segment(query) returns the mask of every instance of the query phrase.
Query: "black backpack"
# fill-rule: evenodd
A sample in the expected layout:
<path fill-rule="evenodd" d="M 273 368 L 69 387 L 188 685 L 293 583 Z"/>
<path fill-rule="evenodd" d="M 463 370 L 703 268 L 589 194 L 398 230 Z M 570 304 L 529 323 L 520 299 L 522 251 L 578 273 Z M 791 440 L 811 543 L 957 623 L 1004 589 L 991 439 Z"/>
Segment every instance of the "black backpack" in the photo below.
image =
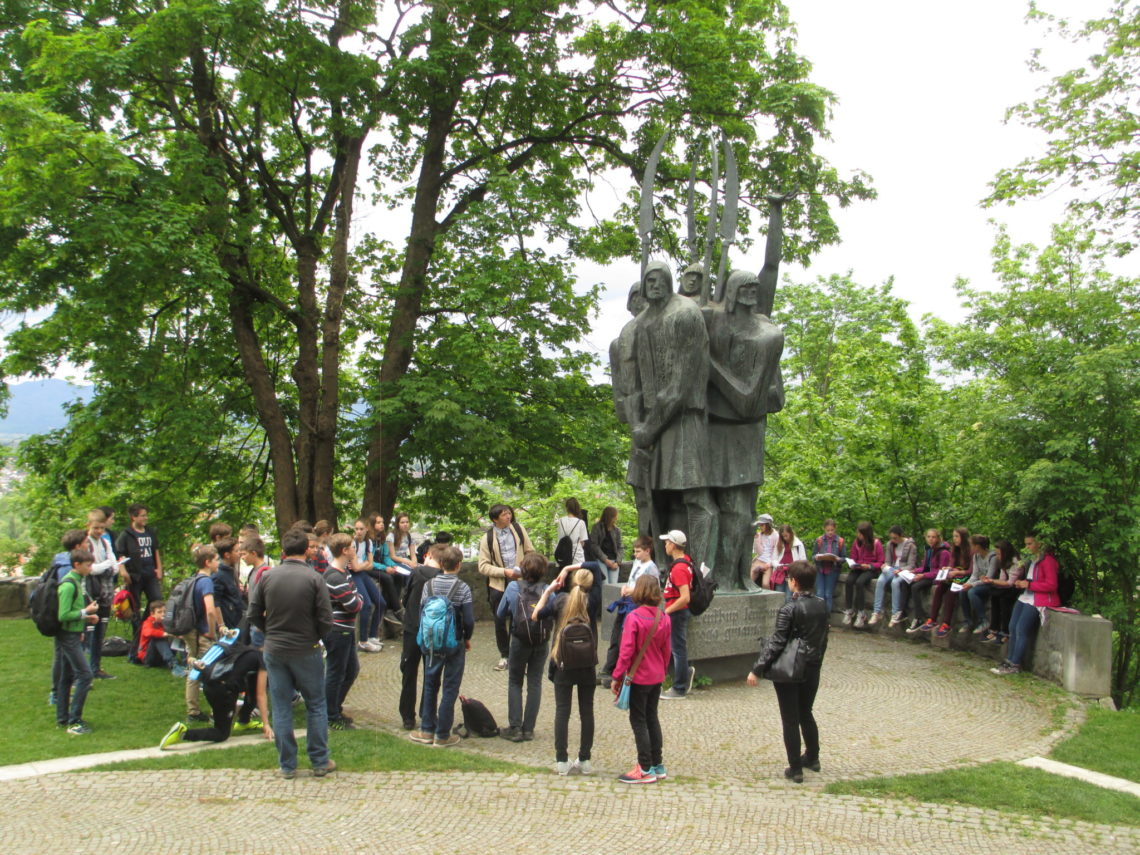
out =
<path fill-rule="evenodd" d="M 568 534 L 559 539 L 554 551 L 554 558 L 556 566 L 559 570 L 573 563 L 574 546 Z"/>
<path fill-rule="evenodd" d="M 688 608 L 692 616 L 699 616 L 707 610 L 715 594 L 717 583 L 705 577 L 699 568 L 695 567 L 687 556 L 682 559 L 690 568 L 692 579 L 690 585 L 690 599 Z"/>
<path fill-rule="evenodd" d="M 511 628 L 512 634 L 524 642 L 532 646 L 545 642 L 550 637 L 552 620 L 548 617 L 536 621 L 530 619 L 534 608 L 541 598 L 541 591 L 539 585 L 535 583 L 518 583 L 518 604 L 516 608 L 516 613 L 512 615 Z"/>
<path fill-rule="evenodd" d="M 43 635 L 49 637 L 57 636 L 62 629 L 59 617 L 59 605 L 58 590 L 60 582 L 58 575 L 59 565 L 53 563 L 41 576 L 30 596 L 29 607 L 31 616 L 39 632 Z"/>
<path fill-rule="evenodd" d="M 184 636 L 191 632 L 196 626 L 193 604 L 195 583 L 200 574 L 195 574 L 177 583 L 166 602 L 163 629 L 168 634 L 176 636 Z"/>
<path fill-rule="evenodd" d="M 556 664 L 562 670 L 569 670 L 595 667 L 598 661 L 596 639 L 588 621 L 578 620 L 569 620 L 564 626 L 560 634 Z"/>
<path fill-rule="evenodd" d="M 474 735 L 484 738 L 495 737 L 499 735 L 499 728 L 492 714 L 482 702 L 460 695 L 460 699 L 463 722 L 454 728 L 454 733 L 464 738 Z"/>

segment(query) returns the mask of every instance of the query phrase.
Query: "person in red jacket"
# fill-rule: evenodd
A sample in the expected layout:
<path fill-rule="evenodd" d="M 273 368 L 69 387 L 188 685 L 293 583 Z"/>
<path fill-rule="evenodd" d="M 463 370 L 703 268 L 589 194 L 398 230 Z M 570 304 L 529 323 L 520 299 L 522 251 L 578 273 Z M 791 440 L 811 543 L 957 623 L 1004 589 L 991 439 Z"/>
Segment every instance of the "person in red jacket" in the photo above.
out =
<path fill-rule="evenodd" d="M 1059 566 L 1050 548 L 1041 543 L 1036 534 L 1029 534 L 1024 539 L 1026 550 L 1032 555 L 1030 566 L 1024 577 L 1013 583 L 1021 592 L 1010 620 L 1010 636 L 1007 659 L 991 670 L 994 674 L 1005 675 L 1018 673 L 1021 669 L 1023 659 L 1044 619 L 1045 608 L 1061 606 L 1058 590 Z"/>

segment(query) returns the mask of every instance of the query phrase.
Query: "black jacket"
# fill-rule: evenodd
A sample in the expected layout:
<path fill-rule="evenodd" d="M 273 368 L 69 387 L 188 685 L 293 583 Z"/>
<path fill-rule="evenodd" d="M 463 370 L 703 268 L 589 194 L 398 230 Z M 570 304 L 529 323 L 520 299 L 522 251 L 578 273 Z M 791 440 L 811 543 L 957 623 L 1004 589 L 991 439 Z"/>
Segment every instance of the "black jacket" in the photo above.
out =
<path fill-rule="evenodd" d="M 758 677 L 763 677 L 764 673 L 779 656 L 790 639 L 798 637 L 803 638 L 807 646 L 807 664 L 817 666 L 821 664 L 826 651 L 829 627 L 829 615 L 826 602 L 810 593 L 793 595 L 793 599 L 783 605 L 777 613 L 773 634 L 768 638 L 756 662 L 751 670 Z"/>

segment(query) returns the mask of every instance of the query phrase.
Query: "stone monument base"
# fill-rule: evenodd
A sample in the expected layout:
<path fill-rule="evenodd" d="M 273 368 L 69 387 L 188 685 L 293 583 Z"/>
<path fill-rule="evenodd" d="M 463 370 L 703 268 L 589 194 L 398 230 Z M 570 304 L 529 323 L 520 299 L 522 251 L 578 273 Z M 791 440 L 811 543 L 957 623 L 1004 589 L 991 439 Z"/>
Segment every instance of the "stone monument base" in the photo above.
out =
<path fill-rule="evenodd" d="M 690 665 L 695 666 L 697 675 L 711 678 L 714 682 L 744 679 L 756 659 L 763 641 L 773 630 L 776 612 L 784 602 L 784 594 L 777 592 L 760 591 L 751 593 L 741 592 L 717 593 L 706 612 L 690 621 L 688 631 L 688 652 Z M 600 663 L 604 660 L 614 620 L 613 613 L 603 609 L 599 656 Z M 620 586 L 608 584 L 603 589 L 603 601 L 607 605 L 620 596 Z"/>

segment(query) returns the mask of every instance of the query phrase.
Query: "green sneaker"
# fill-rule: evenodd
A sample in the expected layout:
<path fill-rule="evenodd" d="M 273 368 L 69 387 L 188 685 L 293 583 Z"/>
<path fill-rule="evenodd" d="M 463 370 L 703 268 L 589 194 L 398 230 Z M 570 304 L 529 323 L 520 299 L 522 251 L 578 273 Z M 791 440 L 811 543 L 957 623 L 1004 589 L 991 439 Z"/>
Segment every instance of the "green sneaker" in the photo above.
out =
<path fill-rule="evenodd" d="M 232 725 L 231 732 L 232 734 L 236 735 L 258 731 L 262 731 L 262 726 L 260 722 L 256 722 L 251 720 L 252 721 L 246 723 L 236 722 Z"/>
<path fill-rule="evenodd" d="M 183 722 L 176 722 L 168 731 L 160 742 L 159 746 L 160 750 L 164 750 L 183 740 L 183 736 L 186 732 L 188 728 Z"/>
<path fill-rule="evenodd" d="M 665 765 L 661 764 L 652 767 L 650 771 L 657 779 L 659 781 L 665 780 L 667 776 Z"/>

